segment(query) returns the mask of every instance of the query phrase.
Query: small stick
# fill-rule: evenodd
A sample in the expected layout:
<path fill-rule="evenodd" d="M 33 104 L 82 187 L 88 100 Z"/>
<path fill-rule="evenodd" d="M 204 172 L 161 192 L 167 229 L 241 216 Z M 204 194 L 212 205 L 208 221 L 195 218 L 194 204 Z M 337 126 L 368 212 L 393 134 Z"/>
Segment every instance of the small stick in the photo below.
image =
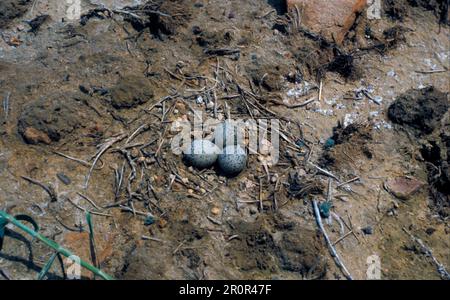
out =
<path fill-rule="evenodd" d="M 418 73 L 425 74 L 442 73 L 449 71 L 447 70 L 430 70 L 426 71 L 417 70 L 414 72 Z"/>
<path fill-rule="evenodd" d="M 152 106 L 147 109 L 144 110 L 147 112 L 151 112 L 156 106 L 160 105 L 167 100 L 169 100 L 175 97 L 175 95 L 171 95 L 173 96 L 168 96 L 164 97 L 160 100 L 152 105 Z"/>
<path fill-rule="evenodd" d="M 166 241 L 153 237 L 143 235 L 141 238 L 144 240 L 148 240 L 164 243 L 166 243 Z"/>
<path fill-rule="evenodd" d="M 337 214 L 333 212 L 329 213 L 334 217 L 339 224 L 340 226 L 341 235 L 345 233 L 345 230 L 343 222 L 341 217 Z"/>
<path fill-rule="evenodd" d="M 69 198 L 67 197 L 66 199 L 74 206 L 84 212 L 88 212 L 94 215 L 102 216 L 107 217 L 113 217 L 112 215 L 88 210 L 87 209 L 82 207 L 74 202 Z"/>
<path fill-rule="evenodd" d="M 115 175 L 115 197 L 116 201 L 119 197 L 120 195 L 120 192 L 124 176 L 125 166 L 126 163 L 124 161 L 122 167 L 119 171 L 119 169 L 114 169 Z"/>
<path fill-rule="evenodd" d="M 223 224 L 219 221 L 215 219 L 210 216 L 207 216 L 208 220 L 209 220 L 213 223 L 217 225 L 221 225 Z"/>
<path fill-rule="evenodd" d="M 305 102 L 297 104 L 291 104 L 293 105 L 286 104 L 286 103 L 271 99 L 270 102 L 280 105 L 282 105 L 290 109 L 298 108 L 306 106 L 311 103 L 317 100 L 316 97 L 314 97 L 310 99 L 305 101 Z"/>
<path fill-rule="evenodd" d="M 132 133 L 128 138 L 125 143 L 125 145 L 128 145 L 130 141 L 131 141 L 141 132 L 149 129 L 150 127 L 150 125 L 148 124 L 143 124 Z"/>
<path fill-rule="evenodd" d="M 349 180 L 338 185 L 337 188 L 339 188 L 343 186 L 354 182 L 359 180 L 360 179 L 359 177 L 355 177 L 355 178 Z"/>
<path fill-rule="evenodd" d="M 310 164 L 314 167 L 320 172 L 323 174 L 328 176 L 334 179 L 339 182 L 341 181 L 334 175 L 328 171 L 323 169 L 316 165 L 310 162 Z"/>
<path fill-rule="evenodd" d="M 411 239 L 420 245 L 420 246 L 427 256 L 431 257 L 431 258 L 433 262 L 437 268 L 437 270 L 443 280 L 450 280 L 450 275 L 443 264 L 442 264 L 435 258 L 431 249 L 424 244 L 422 240 L 414 236 L 404 227 L 403 226 L 403 231 L 409 235 Z"/>
<path fill-rule="evenodd" d="M 337 241 L 333 243 L 333 247 L 334 246 L 346 238 L 353 233 L 353 230 L 351 230 L 344 235 L 340 237 Z"/>
<path fill-rule="evenodd" d="M 175 255 L 182 246 L 186 241 L 187 240 L 183 240 L 177 247 L 173 252 L 173 255 Z"/>
<path fill-rule="evenodd" d="M 45 190 L 48 194 L 50 197 L 52 202 L 56 202 L 58 199 L 58 197 L 54 189 L 51 185 L 46 185 L 36 180 L 25 176 L 20 176 L 24 179 L 31 183 L 39 186 Z"/>
<path fill-rule="evenodd" d="M 95 202 L 88 197 L 84 195 L 79 192 L 77 192 L 77 194 L 87 201 L 93 206 L 97 209 L 100 210 L 102 210 L 102 208 L 101 208 L 98 206 L 97 206 Z"/>
<path fill-rule="evenodd" d="M 234 239 L 239 238 L 239 235 L 234 235 L 230 237 L 229 237 L 227 241 L 228 242 L 229 242 Z"/>
<path fill-rule="evenodd" d="M 276 191 L 276 187 L 273 192 L 273 200 L 274 210 L 277 211 L 278 209 L 278 203 Z"/>
<path fill-rule="evenodd" d="M 155 217 L 150 213 L 137 211 L 132 209 L 132 208 L 126 206 L 120 205 L 118 206 L 122 209 L 121 210 L 128 212 L 134 213 L 135 215 L 139 215 L 147 217 Z"/>
<path fill-rule="evenodd" d="M 246 201 L 244 200 L 240 200 L 236 201 L 239 203 L 250 204 L 258 203 L 261 201 L 257 200 Z"/>
<path fill-rule="evenodd" d="M 276 11 L 275 9 L 271 10 L 270 11 L 266 13 L 261 16 L 257 17 L 259 19 L 265 18 L 266 17 L 273 13 L 277 12 Z"/>
<path fill-rule="evenodd" d="M 332 178 L 329 178 L 328 183 L 327 198 L 327 202 L 331 203 L 332 199 Z"/>
<path fill-rule="evenodd" d="M 7 92 L 5 98 L 4 96 L 3 104 L 3 108 L 5 115 L 5 120 L 9 119 L 8 118 L 9 112 L 9 103 L 11 92 Z"/>
<path fill-rule="evenodd" d="M 260 212 L 263 212 L 263 207 L 262 192 L 262 178 L 259 178 L 259 206 Z"/>
<path fill-rule="evenodd" d="M 100 149 L 99 150 L 96 154 L 94 160 L 90 169 L 87 175 L 85 183 L 85 189 L 87 189 L 88 188 L 89 180 L 97 162 L 100 158 L 112 145 L 126 137 L 126 134 L 119 134 L 121 135 L 111 138 L 107 139 L 105 143 L 101 145 Z"/>
<path fill-rule="evenodd" d="M 322 96 L 323 81 L 320 81 L 319 92 L 319 97 L 318 101 L 321 102 Z"/>
<path fill-rule="evenodd" d="M 67 155 L 60 152 L 54 151 L 52 151 L 53 153 L 68 159 L 79 163 L 87 167 L 91 167 L 91 164 L 88 162 L 84 160 L 78 159 Z"/>
<path fill-rule="evenodd" d="M 329 249 L 330 253 L 334 260 L 336 264 L 348 280 L 353 280 L 352 276 L 351 275 L 343 263 L 330 240 L 324 228 L 322 221 L 317 203 L 314 199 L 313 201 L 313 205 L 317 224 L 318 224 L 320 230 L 324 236 Z"/>
<path fill-rule="evenodd" d="M 11 280 L 11 278 L 7 272 L 0 268 L 0 275 L 1 275 L 7 280 Z"/>

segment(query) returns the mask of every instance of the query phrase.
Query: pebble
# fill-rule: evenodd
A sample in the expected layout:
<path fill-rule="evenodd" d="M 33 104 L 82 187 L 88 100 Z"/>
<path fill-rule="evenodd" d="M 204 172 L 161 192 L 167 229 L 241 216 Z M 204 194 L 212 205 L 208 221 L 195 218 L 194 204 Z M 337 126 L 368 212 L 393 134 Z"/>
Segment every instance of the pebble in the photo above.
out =
<path fill-rule="evenodd" d="M 66 185 L 70 185 L 71 183 L 71 179 L 69 177 L 62 173 L 57 173 L 57 175 L 56 175 L 58 179 Z"/>
<path fill-rule="evenodd" d="M 271 183 L 276 183 L 278 180 L 278 174 L 276 174 L 272 176 L 271 177 L 270 179 Z"/>
<path fill-rule="evenodd" d="M 373 234 L 373 228 L 370 226 L 366 226 L 368 227 L 362 228 L 363 233 L 367 235 L 369 235 Z"/>
<path fill-rule="evenodd" d="M 211 142 L 207 140 L 194 140 L 191 145 L 190 149 L 188 149 L 184 155 L 187 164 L 200 169 L 208 168 L 212 166 L 216 161 L 218 157 L 220 150 L 216 145 Z"/>
<path fill-rule="evenodd" d="M 216 207 L 214 207 L 211 209 L 211 213 L 216 216 L 220 214 L 220 208 Z"/>
<path fill-rule="evenodd" d="M 234 176 L 238 174 L 243 171 L 246 166 L 247 159 L 247 155 L 244 149 L 239 146 L 228 146 L 223 149 L 222 154 L 219 155 L 218 162 L 220 169 L 223 171 L 225 175 L 230 176 Z"/>

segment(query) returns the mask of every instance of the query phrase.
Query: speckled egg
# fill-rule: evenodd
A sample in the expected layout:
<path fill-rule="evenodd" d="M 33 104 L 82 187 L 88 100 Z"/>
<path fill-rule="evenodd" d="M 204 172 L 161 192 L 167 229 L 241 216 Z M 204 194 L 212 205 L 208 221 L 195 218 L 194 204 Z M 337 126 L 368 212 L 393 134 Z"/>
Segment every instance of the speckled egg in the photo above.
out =
<path fill-rule="evenodd" d="M 224 173 L 225 175 L 230 176 L 234 176 L 238 174 L 243 171 L 246 166 L 247 159 L 247 155 L 244 149 L 240 146 L 232 145 L 233 146 L 228 146 L 223 149 L 221 154 L 219 155 L 218 162 L 220 168 Z"/>
<path fill-rule="evenodd" d="M 195 140 L 191 143 L 191 147 L 184 154 L 184 158 L 186 163 L 191 166 L 201 169 L 208 168 L 212 166 L 216 161 L 221 150 L 213 143 L 207 140 Z"/>
<path fill-rule="evenodd" d="M 239 144 L 242 145 L 244 134 L 243 128 L 240 128 L 238 123 L 234 121 L 230 120 L 226 120 L 226 121 L 217 125 L 214 132 L 214 139 L 215 143 L 219 148 L 223 148 L 227 146 Z"/>

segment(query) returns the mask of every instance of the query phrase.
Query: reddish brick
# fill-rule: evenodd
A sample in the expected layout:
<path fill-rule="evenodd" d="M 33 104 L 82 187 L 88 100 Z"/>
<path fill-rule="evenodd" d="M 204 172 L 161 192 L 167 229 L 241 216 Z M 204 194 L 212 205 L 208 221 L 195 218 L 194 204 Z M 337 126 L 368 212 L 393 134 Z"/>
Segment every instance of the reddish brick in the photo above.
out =
<path fill-rule="evenodd" d="M 301 21 L 302 25 L 308 28 L 312 31 L 321 35 L 330 40 L 334 40 L 338 44 L 342 44 L 343 40 L 359 14 L 366 8 L 367 2 L 366 0 L 291 0 L 287 0 L 289 12 L 296 7 L 301 11 Z"/>
<path fill-rule="evenodd" d="M 409 199 L 424 186 L 424 183 L 414 178 L 406 177 L 398 177 L 396 178 L 390 179 L 385 182 L 384 185 L 387 190 L 396 197 L 403 200 L 407 200 Z"/>

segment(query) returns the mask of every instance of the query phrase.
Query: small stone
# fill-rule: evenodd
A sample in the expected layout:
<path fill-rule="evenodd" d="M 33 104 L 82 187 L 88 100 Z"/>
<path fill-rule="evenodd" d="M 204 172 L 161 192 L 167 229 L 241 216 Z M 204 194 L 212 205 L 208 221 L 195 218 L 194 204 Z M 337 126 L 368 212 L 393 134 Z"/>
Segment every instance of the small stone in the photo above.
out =
<path fill-rule="evenodd" d="M 362 228 L 363 233 L 367 235 L 372 235 L 373 233 L 373 228 L 371 226 L 367 226 L 367 227 Z"/>
<path fill-rule="evenodd" d="M 399 177 L 387 180 L 384 184 L 385 189 L 398 198 L 404 200 L 408 200 L 417 192 L 424 186 L 424 183 L 414 178 L 408 177 Z"/>
<path fill-rule="evenodd" d="M 247 160 L 247 155 L 244 149 L 239 146 L 228 146 L 223 149 L 222 154 L 219 155 L 218 162 L 219 166 L 224 173 L 228 176 L 234 176 L 238 174 L 243 171 L 246 166 Z"/>
<path fill-rule="evenodd" d="M 277 174 L 270 177 L 272 178 L 270 179 L 271 183 L 276 183 L 278 180 L 278 175 Z"/>
<path fill-rule="evenodd" d="M 190 149 L 188 149 L 184 155 L 185 160 L 188 165 L 201 169 L 208 168 L 212 166 L 216 162 L 220 149 L 216 145 L 211 142 L 207 140 L 194 140 L 191 145 Z"/>
<path fill-rule="evenodd" d="M 216 216 L 220 214 L 220 208 L 216 207 L 214 207 L 211 209 L 211 213 Z"/>
<path fill-rule="evenodd" d="M 71 183 L 71 179 L 69 177 L 62 173 L 57 173 L 57 175 L 56 175 L 58 179 L 66 185 L 70 185 Z"/>

